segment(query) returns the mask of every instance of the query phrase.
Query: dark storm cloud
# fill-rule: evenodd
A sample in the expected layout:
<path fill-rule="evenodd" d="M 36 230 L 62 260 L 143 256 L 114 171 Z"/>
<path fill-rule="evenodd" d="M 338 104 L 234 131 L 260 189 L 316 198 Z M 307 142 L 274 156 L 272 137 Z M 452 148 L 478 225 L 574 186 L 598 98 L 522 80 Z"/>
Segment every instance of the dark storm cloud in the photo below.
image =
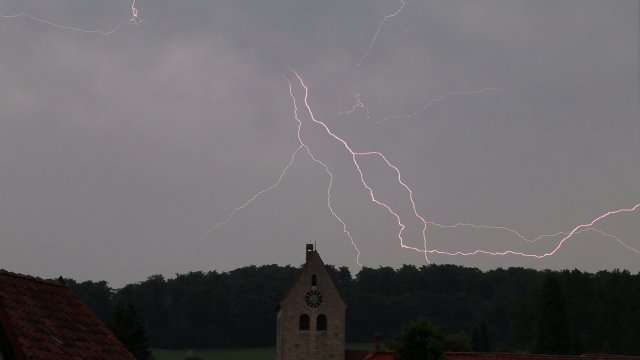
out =
<path fill-rule="evenodd" d="M 399 9 L 401 1 L 240 1 L 216 3 L 205 1 L 138 1 L 141 25 L 130 24 L 130 1 L 5 1 L 0 4 L 0 15 L 27 13 L 56 24 L 91 30 L 118 30 L 106 36 L 61 29 L 24 17 L 0 18 L 0 195 L 1 263 L 8 269 L 46 276 L 62 274 L 80 278 L 107 279 L 117 284 L 141 279 L 153 273 L 169 274 L 196 269 L 228 269 L 252 263 L 300 263 L 303 243 L 315 239 L 327 263 L 355 266 L 355 251 L 326 207 L 328 175 L 302 151 L 279 186 L 236 215 L 233 221 L 202 238 L 206 231 L 259 191 L 274 183 L 297 146 L 296 127 L 284 74 L 291 76 L 289 66 L 300 72 L 311 87 L 310 102 L 317 114 L 359 151 L 385 151 L 412 187 L 419 210 L 431 221 L 447 224 L 459 222 L 511 226 L 529 237 L 568 230 L 609 210 L 640 202 L 640 165 L 638 6 L 637 1 L 458 1 L 408 2 L 398 16 L 387 19 L 373 45 L 372 39 L 381 19 Z M 306 141 L 335 172 L 333 207 L 346 221 L 362 252 L 361 261 L 367 266 L 425 263 L 422 255 L 399 248 L 396 222 L 383 208 L 372 205 L 346 152 L 317 129 L 305 128 Z M 515 257 L 432 258 L 436 261 L 481 266 L 579 267 L 589 270 L 618 267 L 639 271 L 639 255 L 621 246 L 615 239 L 590 231 L 571 239 L 556 256 L 540 261 Z M 456 251 L 480 248 L 543 251 L 554 244 L 530 244 L 501 232 L 429 229 L 430 246 Z M 379 187 L 379 197 L 398 208 L 407 224 L 407 243 L 421 247 L 420 224 L 411 214 L 406 192 L 394 182 L 395 174 L 378 161 L 363 158 L 366 180 Z M 597 227 L 638 248 L 637 212 L 605 221 Z M 401 118 L 451 92 L 474 92 L 486 88 L 501 89 L 443 98 L 409 119 Z M 344 115 L 354 104 L 356 92 L 371 114 L 360 109 Z"/>

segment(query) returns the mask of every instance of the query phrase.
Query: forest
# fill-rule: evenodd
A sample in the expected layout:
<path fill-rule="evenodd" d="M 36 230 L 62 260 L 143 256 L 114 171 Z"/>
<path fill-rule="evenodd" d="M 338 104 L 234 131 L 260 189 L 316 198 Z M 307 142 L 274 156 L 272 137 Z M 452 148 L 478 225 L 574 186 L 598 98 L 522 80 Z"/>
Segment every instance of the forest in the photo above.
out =
<path fill-rule="evenodd" d="M 347 304 L 347 342 L 371 342 L 374 333 L 380 333 L 383 339 L 390 339 L 406 324 L 418 318 L 427 318 L 441 325 L 450 334 L 460 339 L 457 350 L 472 350 L 471 343 L 472 334 L 481 323 L 486 330 L 492 351 L 509 352 L 532 352 L 550 336 L 561 339 L 563 348 L 556 353 L 576 353 L 640 354 L 640 275 L 624 270 L 604 271 L 589 273 L 577 270 L 543 271 L 521 268 L 497 269 L 488 271 L 452 265 L 441 265 L 363 268 L 353 277 L 348 268 L 326 265 Z M 276 333 L 276 307 L 300 269 L 292 266 L 265 265 L 244 267 L 226 272 L 191 272 L 168 279 L 160 275 L 153 275 L 144 281 L 113 290 L 106 281 L 78 282 L 65 278 L 66 285 L 106 323 L 111 323 L 113 309 L 118 303 L 133 302 L 150 339 L 151 346 L 157 348 L 214 348 L 274 346 Z M 549 324 L 559 334 L 549 332 Z"/>

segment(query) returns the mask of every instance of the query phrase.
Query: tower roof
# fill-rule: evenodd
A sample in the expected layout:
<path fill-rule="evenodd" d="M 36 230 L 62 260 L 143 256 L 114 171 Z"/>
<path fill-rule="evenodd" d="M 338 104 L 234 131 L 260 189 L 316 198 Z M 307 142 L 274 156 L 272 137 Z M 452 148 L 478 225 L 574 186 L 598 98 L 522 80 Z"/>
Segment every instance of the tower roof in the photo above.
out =
<path fill-rule="evenodd" d="M 305 262 L 299 272 L 295 279 L 285 293 L 276 310 L 279 310 L 282 302 L 286 300 L 296 288 L 297 284 L 300 282 L 302 277 L 308 272 L 311 267 L 317 268 L 321 268 L 331 281 L 331 285 L 335 290 L 339 298 L 346 307 L 346 302 L 340 293 L 335 285 L 335 281 L 331 275 L 326 269 L 324 263 L 316 249 L 314 244 L 307 244 L 306 247 Z"/>

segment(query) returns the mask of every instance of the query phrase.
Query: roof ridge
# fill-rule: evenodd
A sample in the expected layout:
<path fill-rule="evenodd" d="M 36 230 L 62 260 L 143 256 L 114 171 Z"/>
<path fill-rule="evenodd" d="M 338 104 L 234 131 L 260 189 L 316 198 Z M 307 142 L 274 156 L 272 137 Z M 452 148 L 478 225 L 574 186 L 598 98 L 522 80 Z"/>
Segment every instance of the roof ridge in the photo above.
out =
<path fill-rule="evenodd" d="M 58 280 L 48 279 L 44 279 L 39 277 L 8 271 L 4 269 L 0 269 L 0 275 L 10 276 L 13 277 L 32 281 L 53 286 L 55 286 L 67 288 L 66 284 L 63 283 Z"/>

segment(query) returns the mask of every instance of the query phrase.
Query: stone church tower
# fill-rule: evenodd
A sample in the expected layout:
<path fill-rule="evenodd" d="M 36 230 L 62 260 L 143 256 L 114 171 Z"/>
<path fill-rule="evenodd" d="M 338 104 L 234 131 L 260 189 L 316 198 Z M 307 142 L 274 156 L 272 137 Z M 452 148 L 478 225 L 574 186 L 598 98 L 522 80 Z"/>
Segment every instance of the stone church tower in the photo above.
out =
<path fill-rule="evenodd" d="M 347 306 L 333 282 L 313 244 L 306 244 L 306 261 L 297 278 L 289 289 L 280 303 L 277 310 L 277 329 L 276 360 L 345 360 L 345 315 Z"/>

